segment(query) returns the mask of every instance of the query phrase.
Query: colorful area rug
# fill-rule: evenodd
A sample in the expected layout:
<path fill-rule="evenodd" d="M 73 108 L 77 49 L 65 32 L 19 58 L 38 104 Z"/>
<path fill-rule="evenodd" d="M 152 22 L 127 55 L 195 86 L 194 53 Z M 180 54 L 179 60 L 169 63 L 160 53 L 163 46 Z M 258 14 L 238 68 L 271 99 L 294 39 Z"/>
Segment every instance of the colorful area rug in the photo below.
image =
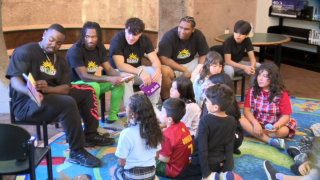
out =
<path fill-rule="evenodd" d="M 110 167 L 116 164 L 117 158 L 114 153 L 115 153 L 117 147 L 117 143 L 109 147 L 97 147 L 94 149 L 87 151 L 102 159 L 103 163 L 101 167 L 97 168 L 89 168 L 69 163 L 68 158 L 69 154 L 68 145 L 65 141 L 65 135 L 63 133 L 57 135 L 55 140 L 50 145 L 52 146 L 53 166 L 53 175 L 56 180 L 99 180 L 110 179 L 109 172 Z M 239 175 L 245 180 L 266 180 L 267 178 L 263 168 L 263 162 L 268 159 L 276 169 L 288 175 L 294 175 L 290 170 L 290 166 L 293 162 L 293 159 L 284 151 L 275 148 L 253 138 L 245 138 L 245 140 L 240 148 L 242 155 L 234 155 L 235 165 L 234 172 Z M 320 100 L 307 99 L 301 98 L 291 98 L 292 107 L 294 112 L 292 115 L 298 122 L 298 130 L 294 139 L 286 139 L 286 147 L 293 146 L 297 146 L 299 141 L 302 136 L 313 136 L 310 130 L 310 126 L 316 123 L 320 123 L 320 105 L 319 107 Z M 43 162 L 36 170 L 37 179 L 41 179 L 42 180 L 47 178 L 47 172 L 45 162 Z M 16 177 L 17 180 L 27 180 L 29 179 L 28 175 Z M 114 135 L 117 141 L 119 137 L 119 133 Z M 165 180 L 167 178 L 159 177 L 160 179 Z"/>

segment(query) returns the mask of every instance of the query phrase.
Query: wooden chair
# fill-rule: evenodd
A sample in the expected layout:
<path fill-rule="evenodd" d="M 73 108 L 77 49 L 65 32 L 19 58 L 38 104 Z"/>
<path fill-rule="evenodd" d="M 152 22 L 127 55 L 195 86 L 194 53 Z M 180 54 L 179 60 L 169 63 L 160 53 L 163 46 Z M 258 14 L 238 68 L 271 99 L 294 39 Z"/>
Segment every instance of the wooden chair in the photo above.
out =
<path fill-rule="evenodd" d="M 0 176 L 0 180 L 2 180 L 2 175 L 9 175 L 30 174 L 30 180 L 36 180 L 35 169 L 40 164 L 42 160 L 46 157 L 48 179 L 53 180 L 52 167 L 51 150 L 51 146 L 41 147 L 34 147 L 34 141 L 30 140 L 31 135 L 27 130 L 23 128 L 13 124 L 6 124 L 0 123 Z"/>

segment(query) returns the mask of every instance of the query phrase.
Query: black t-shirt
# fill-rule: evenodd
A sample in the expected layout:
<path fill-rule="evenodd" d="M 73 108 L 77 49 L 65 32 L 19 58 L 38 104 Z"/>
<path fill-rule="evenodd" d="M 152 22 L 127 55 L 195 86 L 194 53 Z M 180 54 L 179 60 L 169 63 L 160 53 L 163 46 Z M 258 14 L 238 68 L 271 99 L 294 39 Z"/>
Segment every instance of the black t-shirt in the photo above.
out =
<path fill-rule="evenodd" d="M 248 51 L 247 52 L 255 50 L 253 48 L 253 47 L 252 43 L 250 39 L 251 38 L 245 38 L 241 43 L 237 43 L 235 40 L 233 35 L 232 35 L 225 40 L 223 44 L 223 54 L 231 54 L 231 60 L 235 62 L 239 62 L 241 61 L 243 56 L 244 50 Z"/>
<path fill-rule="evenodd" d="M 75 68 L 80 67 L 86 67 L 87 73 L 90 74 L 95 74 L 99 66 L 103 63 L 108 61 L 108 53 L 106 49 L 103 44 L 99 45 L 93 50 L 87 50 L 78 40 L 68 51 L 66 57 L 66 59 L 69 64 L 71 68 L 71 81 L 73 82 L 77 81 L 81 79 L 75 70 Z"/>
<path fill-rule="evenodd" d="M 196 29 L 192 34 L 188 40 L 186 41 L 181 40 L 178 35 L 178 27 L 176 27 L 172 29 L 165 33 L 162 39 L 159 43 L 158 57 L 159 56 L 164 56 L 173 60 L 177 63 L 180 64 L 185 64 L 191 62 L 194 58 L 197 53 L 201 56 L 205 55 L 209 52 L 209 48 L 205 37 L 200 30 Z"/>
<path fill-rule="evenodd" d="M 64 58 L 60 54 L 56 53 L 56 61 L 54 64 L 54 54 L 47 54 L 50 60 L 48 60 L 44 52 L 40 47 L 38 43 L 30 43 L 16 48 L 12 55 L 6 75 L 6 78 L 11 79 L 9 78 L 17 76 L 22 77 L 22 73 L 28 74 L 31 73 L 36 81 L 39 80 L 46 80 L 49 86 L 56 86 L 65 84 L 70 86 L 70 68 L 68 64 Z M 11 95 L 14 114 L 18 117 L 22 117 L 26 112 L 28 108 L 23 108 L 26 104 L 30 97 L 18 92 L 12 88 Z"/>
<path fill-rule="evenodd" d="M 154 51 L 154 48 L 152 43 L 149 37 L 143 34 L 141 35 L 139 39 L 135 44 L 131 45 L 128 44 L 125 37 L 125 31 L 123 30 L 118 33 L 112 38 L 110 46 L 109 55 L 109 59 L 110 63 L 113 68 L 117 69 L 117 68 L 112 56 L 115 55 L 120 55 L 124 57 L 125 64 L 126 63 L 132 65 L 133 67 L 137 67 L 141 66 L 141 60 L 144 55 L 144 54 L 148 54 Z"/>

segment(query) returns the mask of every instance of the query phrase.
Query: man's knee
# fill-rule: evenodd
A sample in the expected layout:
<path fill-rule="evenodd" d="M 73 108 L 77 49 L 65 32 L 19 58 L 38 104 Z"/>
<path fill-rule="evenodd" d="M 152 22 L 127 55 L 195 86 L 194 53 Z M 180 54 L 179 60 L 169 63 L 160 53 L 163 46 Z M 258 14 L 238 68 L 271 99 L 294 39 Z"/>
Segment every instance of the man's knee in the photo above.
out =
<path fill-rule="evenodd" d="M 161 66 L 161 71 L 163 80 L 166 80 L 168 78 L 172 80 L 173 78 L 174 80 L 174 73 L 172 69 L 168 66 Z"/>

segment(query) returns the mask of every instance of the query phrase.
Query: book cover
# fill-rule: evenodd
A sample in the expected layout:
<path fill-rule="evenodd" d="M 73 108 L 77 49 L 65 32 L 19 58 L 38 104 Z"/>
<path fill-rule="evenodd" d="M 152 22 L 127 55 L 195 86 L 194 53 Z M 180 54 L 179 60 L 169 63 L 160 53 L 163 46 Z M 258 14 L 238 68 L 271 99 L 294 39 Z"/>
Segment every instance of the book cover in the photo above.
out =
<path fill-rule="evenodd" d="M 271 14 L 274 15 L 287 17 L 291 17 L 295 18 L 301 14 L 301 10 L 305 9 L 307 6 L 308 1 L 302 1 L 284 0 L 272 0 L 272 10 Z"/>
<path fill-rule="evenodd" d="M 315 20 L 320 21 L 320 6 L 318 7 L 313 7 L 312 21 L 313 20 Z"/>
<path fill-rule="evenodd" d="M 32 95 L 33 98 L 31 99 L 35 102 L 36 102 L 39 107 L 41 106 L 41 101 L 39 95 L 39 93 L 35 87 L 35 81 L 31 73 L 29 73 L 28 77 L 27 75 L 23 73 L 24 74 L 22 74 L 24 78 L 26 81 L 26 86 L 29 91 Z"/>
<path fill-rule="evenodd" d="M 157 83 L 156 82 L 152 82 L 150 86 L 145 87 L 144 84 L 142 84 L 138 87 L 149 97 L 153 94 L 158 90 L 159 90 L 161 86 Z"/>

